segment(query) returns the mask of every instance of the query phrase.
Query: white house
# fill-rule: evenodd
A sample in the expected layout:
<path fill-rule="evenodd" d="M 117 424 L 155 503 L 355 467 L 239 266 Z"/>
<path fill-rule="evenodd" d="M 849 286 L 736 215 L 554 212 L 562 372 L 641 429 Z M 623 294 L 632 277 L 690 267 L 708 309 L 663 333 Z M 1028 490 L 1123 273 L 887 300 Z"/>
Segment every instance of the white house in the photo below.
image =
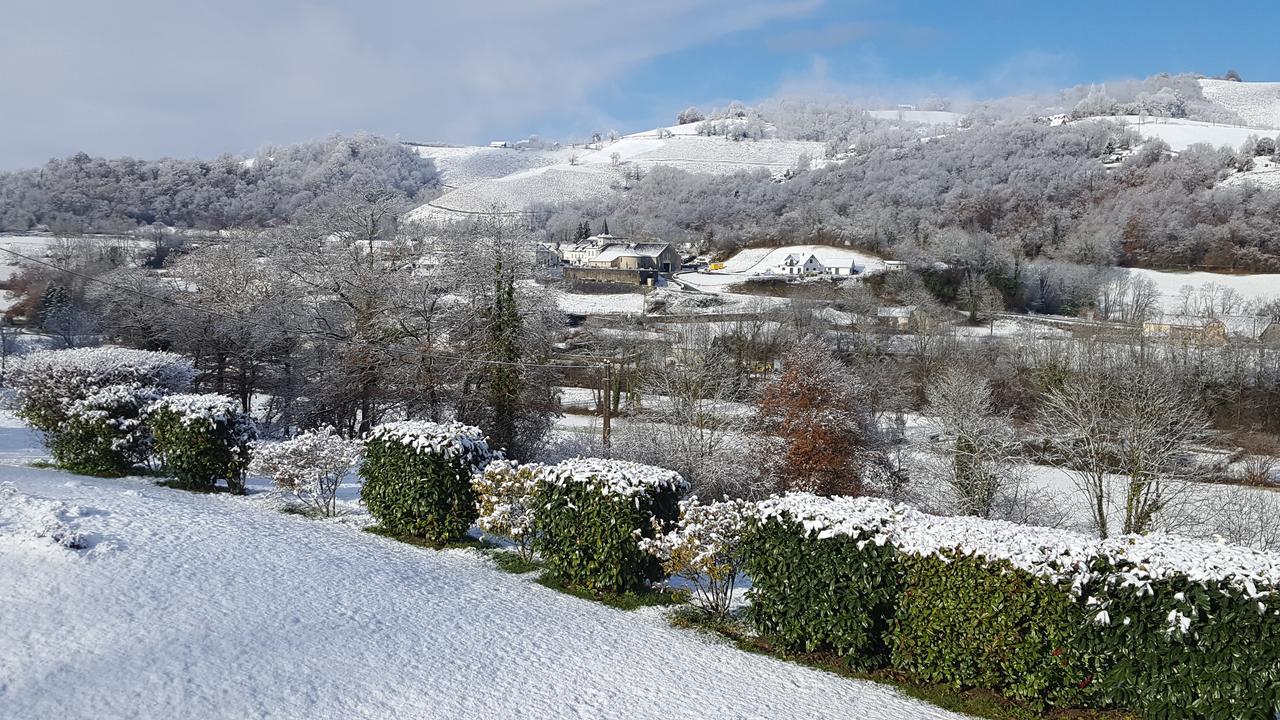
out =
<path fill-rule="evenodd" d="M 559 250 L 561 259 L 564 264 L 574 266 L 582 266 L 597 256 L 604 246 L 619 240 L 610 234 L 591 236 L 585 240 L 574 243 L 567 243 L 560 246 Z"/>
<path fill-rule="evenodd" d="M 825 271 L 822 263 L 812 254 L 791 253 L 774 270 L 775 274 L 786 275 L 810 275 L 821 274 Z"/>

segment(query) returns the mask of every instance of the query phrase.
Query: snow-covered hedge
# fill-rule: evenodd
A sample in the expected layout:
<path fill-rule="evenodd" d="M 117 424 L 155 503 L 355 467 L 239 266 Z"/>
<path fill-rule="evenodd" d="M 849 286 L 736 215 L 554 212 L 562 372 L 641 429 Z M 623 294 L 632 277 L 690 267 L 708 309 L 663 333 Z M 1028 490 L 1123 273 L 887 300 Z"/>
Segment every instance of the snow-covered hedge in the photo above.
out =
<path fill-rule="evenodd" d="M 535 545 L 551 576 L 568 585 L 595 591 L 619 593 L 634 590 L 663 577 L 661 562 L 641 548 L 639 542 L 667 529 L 677 519 L 679 498 L 687 489 L 687 484 L 676 472 L 630 462 L 599 459 L 574 459 L 540 469 L 535 492 L 538 503 L 535 521 Z"/>
<path fill-rule="evenodd" d="M 194 374 L 190 361 L 176 354 L 108 347 L 34 352 L 13 360 L 6 377 L 16 392 L 17 414 L 34 428 L 44 433 L 46 443 L 59 464 L 74 472 L 103 475 L 123 475 L 148 457 L 150 437 L 141 417 L 146 406 L 160 396 L 187 389 Z"/>
<path fill-rule="evenodd" d="M 159 455 L 166 470 L 173 474 L 176 481 L 190 487 L 213 487 L 219 479 L 225 480 L 229 491 L 239 494 L 244 492 L 244 477 L 250 458 L 250 445 L 256 437 L 256 429 L 252 420 L 234 399 L 221 394 L 177 394 L 164 397 L 150 404 L 146 411 L 146 423 L 152 434 L 154 451 Z"/>
<path fill-rule="evenodd" d="M 866 654 L 883 647 L 889 663 L 926 681 L 996 689 L 1010 696 L 1056 704 L 1130 708 L 1150 717 L 1270 717 L 1280 702 L 1280 558 L 1243 548 L 1172 536 L 1125 537 L 1101 540 L 1065 531 L 970 518 L 937 517 L 877 499 L 830 499 L 798 494 L 762 501 L 748 539 L 748 571 L 754 582 L 752 616 L 760 630 L 804 649 Z M 838 642 L 859 636 L 858 627 L 874 631 L 859 644 Z"/>
<path fill-rule="evenodd" d="M 479 428 L 455 422 L 440 424 L 424 421 L 400 421 L 377 426 L 367 436 L 365 444 L 366 457 L 359 470 L 364 482 L 360 498 L 385 531 L 421 538 L 436 543 L 443 543 L 463 536 L 477 517 L 476 503 L 471 481 L 473 474 L 497 456 Z"/>

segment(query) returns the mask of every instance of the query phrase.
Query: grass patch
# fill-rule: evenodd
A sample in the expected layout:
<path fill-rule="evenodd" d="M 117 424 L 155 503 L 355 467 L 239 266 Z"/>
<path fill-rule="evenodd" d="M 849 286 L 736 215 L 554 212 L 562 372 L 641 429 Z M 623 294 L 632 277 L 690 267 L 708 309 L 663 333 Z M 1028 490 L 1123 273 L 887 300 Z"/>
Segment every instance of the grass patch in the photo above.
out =
<path fill-rule="evenodd" d="M 1011 701 L 992 691 L 979 689 L 963 690 L 948 686 L 917 683 L 904 673 L 887 669 L 865 672 L 852 670 L 845 659 L 831 653 L 788 653 L 774 646 L 768 639 L 753 635 L 745 621 L 737 618 L 718 619 L 697 608 L 689 607 L 670 613 L 667 618 L 672 625 L 716 635 L 726 639 L 741 650 L 784 660 L 845 677 L 872 681 L 893 686 L 905 695 L 924 701 L 943 709 L 993 720 L 1032 720 L 1041 718 L 1087 720 L 1136 720 L 1137 716 L 1129 712 L 1077 709 L 1042 709 Z"/>
<path fill-rule="evenodd" d="M 486 547 L 481 541 L 469 536 L 465 536 L 460 539 L 438 544 L 421 538 L 391 532 L 380 526 L 365 527 L 363 531 L 415 546 L 436 550 L 465 548 L 482 549 Z"/>
<path fill-rule="evenodd" d="M 687 601 L 687 594 L 678 591 L 666 590 L 654 590 L 639 592 L 629 592 L 622 594 L 596 592 L 569 586 L 550 576 L 544 574 L 536 580 L 541 585 L 575 597 L 601 603 L 608 606 L 623 610 L 633 610 L 644 607 L 681 605 Z"/>
<path fill-rule="evenodd" d="M 518 553 L 496 548 L 489 547 L 485 549 L 485 554 L 492 559 L 499 568 L 509 573 L 516 574 L 524 574 L 542 569 L 542 564 L 536 560 L 527 560 Z"/>

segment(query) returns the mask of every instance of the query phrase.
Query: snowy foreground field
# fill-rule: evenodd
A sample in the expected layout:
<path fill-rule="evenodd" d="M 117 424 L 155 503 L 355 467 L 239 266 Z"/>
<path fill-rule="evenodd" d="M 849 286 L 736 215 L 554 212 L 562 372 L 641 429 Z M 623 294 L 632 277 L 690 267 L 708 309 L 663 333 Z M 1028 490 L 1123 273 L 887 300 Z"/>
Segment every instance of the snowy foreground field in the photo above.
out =
<path fill-rule="evenodd" d="M 691 631 L 672 629 L 656 609 L 627 612 L 571 597 L 495 568 L 482 555 L 470 550 L 429 551 L 365 533 L 348 523 L 322 522 L 280 513 L 258 499 L 195 494 L 153 486 L 147 479 L 95 479 L 21 465 L 42 455 L 33 434 L 9 420 L 0 423 L 0 631 L 0 718 L 431 718 L 584 717 L 597 718 L 863 718 L 878 720 L 962 717 L 904 697 L 889 687 L 847 679 L 745 652 Z M 49 526 L 81 533 L 86 549 L 68 550 L 38 533 Z"/>

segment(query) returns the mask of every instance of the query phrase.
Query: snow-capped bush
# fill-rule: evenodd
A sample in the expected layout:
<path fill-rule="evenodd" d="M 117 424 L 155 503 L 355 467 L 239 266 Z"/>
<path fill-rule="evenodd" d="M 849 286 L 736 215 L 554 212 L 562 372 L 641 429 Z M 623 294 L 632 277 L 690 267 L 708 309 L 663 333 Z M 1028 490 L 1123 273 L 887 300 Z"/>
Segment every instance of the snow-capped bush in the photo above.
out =
<path fill-rule="evenodd" d="M 146 461 L 151 437 L 140 419 L 144 408 L 158 397 L 187 389 L 194 374 L 190 361 L 176 354 L 106 347 L 34 352 L 13 360 L 7 372 L 8 381 L 16 390 L 16 414 L 45 435 L 45 442 L 59 464 L 76 473 L 121 475 L 129 472 L 136 464 Z"/>
<path fill-rule="evenodd" d="M 336 511 L 336 495 L 342 480 L 360 460 L 364 447 L 362 441 L 342 438 L 329 426 L 301 433 L 289 440 L 269 443 L 255 442 L 252 446 L 251 471 L 271 478 L 277 486 L 292 493 L 304 504 L 313 507 L 325 517 L 333 516 Z"/>
<path fill-rule="evenodd" d="M 146 423 L 151 432 L 154 450 L 160 457 L 164 466 L 179 483 L 191 487 L 213 487 L 219 479 L 224 479 L 230 492 L 241 494 L 244 490 L 244 475 L 249 463 L 250 444 L 256 437 L 256 429 L 252 420 L 232 398 L 218 394 L 177 394 L 164 397 L 150 404 L 146 410 Z"/>
<path fill-rule="evenodd" d="M 966 517 L 938 517 L 876 499 L 826 498 L 798 494 L 763 501 L 748 537 L 747 570 L 754 582 L 752 616 L 759 630 L 812 650 L 823 649 L 865 657 L 879 645 L 889 665 L 925 681 L 994 689 L 1008 696 L 1061 705 L 1118 706 L 1161 717 L 1268 716 L 1273 710 L 1280 684 L 1271 675 L 1243 670 L 1280 664 L 1280 557 L 1244 548 L 1173 536 L 1128 536 L 1103 540 L 1069 532 Z M 877 631 L 853 646 L 837 642 L 862 626 Z M 871 567 L 881 576 L 873 583 L 863 577 Z M 1259 638 L 1257 642 L 1239 643 L 1240 637 Z"/>
<path fill-rule="evenodd" d="M 159 396 L 154 388 L 134 385 L 109 385 L 89 390 L 82 396 L 65 402 L 60 411 L 62 420 L 58 428 L 44 431 L 45 442 L 57 463 L 69 471 L 82 474 L 105 476 L 126 475 L 149 458 L 153 439 L 143 419 L 145 409 Z"/>
<path fill-rule="evenodd" d="M 365 439 L 366 457 L 359 470 L 364 482 L 360 498 L 385 531 L 413 536 L 437 543 L 447 542 L 465 534 L 477 516 L 475 497 L 471 482 L 472 475 L 500 454 L 490 449 L 486 438 L 478 428 L 456 422 L 441 424 L 424 421 L 403 421 L 384 424 L 374 428 Z"/>
<path fill-rule="evenodd" d="M 640 548 L 660 559 L 667 574 L 685 579 L 694 585 L 693 602 L 715 617 L 726 617 L 730 611 L 737 577 L 742 565 L 742 544 L 748 521 L 757 514 L 755 504 L 744 500 L 727 500 L 703 505 L 693 497 L 680 502 L 680 515 L 675 527 L 669 531 L 640 541 Z"/>
<path fill-rule="evenodd" d="M 477 499 L 477 513 L 476 525 L 485 532 L 507 538 L 516 544 L 522 559 L 532 561 L 532 546 L 536 508 L 535 491 L 538 473 L 542 466 L 537 464 L 522 464 L 508 460 L 494 460 L 473 477 L 473 486 Z"/>
<path fill-rule="evenodd" d="M 687 483 L 673 471 L 624 461 L 595 459 L 573 459 L 539 470 L 536 489 L 535 547 L 546 564 L 549 574 L 566 584 L 590 590 L 619 593 L 634 590 L 664 577 L 658 560 L 641 549 L 639 542 L 667 530 L 677 518 L 679 496 L 687 490 Z"/>

